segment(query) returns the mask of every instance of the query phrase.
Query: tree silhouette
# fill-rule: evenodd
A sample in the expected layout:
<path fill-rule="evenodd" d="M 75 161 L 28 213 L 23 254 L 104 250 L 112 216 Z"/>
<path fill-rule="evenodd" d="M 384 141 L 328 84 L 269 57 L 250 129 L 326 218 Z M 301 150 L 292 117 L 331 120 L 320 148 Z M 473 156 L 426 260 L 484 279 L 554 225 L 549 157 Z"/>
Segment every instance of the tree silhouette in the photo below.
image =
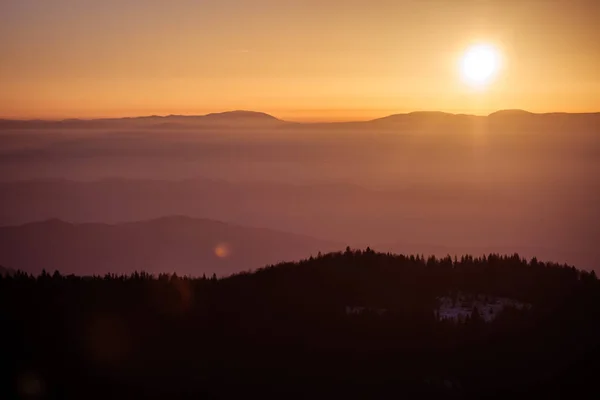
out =
<path fill-rule="evenodd" d="M 366 381 L 385 394 L 410 397 L 436 390 L 431 382 L 449 380 L 476 399 L 492 393 L 509 396 L 510 392 L 553 393 L 562 387 L 595 388 L 589 372 L 595 370 L 600 329 L 600 286 L 596 274 L 549 262 L 501 255 L 449 257 L 444 258 L 376 253 L 369 248 L 365 251 L 347 249 L 295 262 L 288 262 L 218 279 L 214 272 L 210 279 L 164 274 L 154 276 L 141 271 L 129 275 L 107 274 L 102 277 L 63 276 L 57 270 L 51 277 L 45 271 L 37 278 L 21 271 L 0 277 L 0 334 L 7 345 L 0 362 L 4 377 L 17 381 L 25 369 L 34 369 L 52 398 L 82 398 L 82 392 L 108 396 L 116 392 L 132 399 L 149 392 L 157 397 L 176 398 L 181 392 L 192 398 L 237 397 L 253 390 L 285 396 L 291 387 L 307 395 L 321 392 L 325 381 L 332 385 L 330 396 L 349 398 L 380 397 L 374 392 L 361 392 Z M 468 298 L 478 302 L 465 322 L 439 320 L 434 313 L 442 296 L 453 303 Z M 533 306 L 503 308 L 487 323 L 477 310 L 498 296 Z M 371 312 L 348 316 L 345 307 L 364 307 Z M 0 393 L 2 398 L 18 398 L 18 393 Z M 445 389 L 432 397 L 450 396 Z"/>

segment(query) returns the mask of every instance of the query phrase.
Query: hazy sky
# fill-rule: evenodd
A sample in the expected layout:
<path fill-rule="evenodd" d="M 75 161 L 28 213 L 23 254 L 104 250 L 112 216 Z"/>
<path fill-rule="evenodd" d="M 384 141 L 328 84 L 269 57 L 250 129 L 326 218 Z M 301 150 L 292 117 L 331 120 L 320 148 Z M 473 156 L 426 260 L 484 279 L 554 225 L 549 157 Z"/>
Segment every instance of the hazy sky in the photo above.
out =
<path fill-rule="evenodd" d="M 155 114 L 194 114 L 235 109 L 260 110 L 285 118 L 323 120 L 362 119 L 415 110 L 437 110 L 480 114 L 503 108 L 523 108 L 532 111 L 600 111 L 600 0 L 389 0 L 301 0 L 0 0 L 0 117 L 42 118 L 117 116 Z M 485 91 L 471 89 L 460 80 L 457 68 L 460 55 L 470 43 L 484 41 L 495 45 L 502 51 L 503 67 L 496 80 Z"/>

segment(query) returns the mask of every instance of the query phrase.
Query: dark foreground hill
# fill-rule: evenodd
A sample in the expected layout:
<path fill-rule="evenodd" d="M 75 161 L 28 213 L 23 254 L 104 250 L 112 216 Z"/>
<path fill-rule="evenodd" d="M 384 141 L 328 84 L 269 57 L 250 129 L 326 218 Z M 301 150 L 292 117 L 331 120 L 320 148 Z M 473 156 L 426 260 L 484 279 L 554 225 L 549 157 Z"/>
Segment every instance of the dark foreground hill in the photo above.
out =
<path fill-rule="evenodd" d="M 343 253 L 332 253 L 295 263 L 286 263 L 221 279 L 190 279 L 167 275 L 151 276 L 144 274 L 90 278 L 44 274 L 35 278 L 21 273 L 0 279 L 0 307 L 2 343 L 9 343 L 2 358 L 2 386 L 8 398 L 22 393 L 37 394 L 39 398 L 290 398 L 521 398 L 574 398 L 597 392 L 595 380 L 598 370 L 598 336 L 600 332 L 600 284 L 595 275 L 566 266 L 521 259 L 518 255 L 430 259 L 348 250 Z M 501 297 L 529 307 L 507 307 L 488 323 L 473 310 L 472 316 L 462 320 L 438 320 L 441 295 L 459 302 L 474 294 L 491 304 Z"/>
<path fill-rule="evenodd" d="M 209 274 L 225 275 L 285 260 L 299 259 L 307 255 L 339 249 L 339 245 L 305 236 L 266 229 L 248 228 L 212 220 L 175 216 L 149 220 L 116 224 L 87 223 L 73 224 L 55 219 L 15 226 L 0 227 L 0 265 L 37 274 L 44 270 L 52 272 L 56 270 L 81 275 L 103 274 L 110 272 L 129 273 L 142 270 L 153 273 L 164 272 L 176 272 L 181 275 L 200 276 L 204 273 Z"/>

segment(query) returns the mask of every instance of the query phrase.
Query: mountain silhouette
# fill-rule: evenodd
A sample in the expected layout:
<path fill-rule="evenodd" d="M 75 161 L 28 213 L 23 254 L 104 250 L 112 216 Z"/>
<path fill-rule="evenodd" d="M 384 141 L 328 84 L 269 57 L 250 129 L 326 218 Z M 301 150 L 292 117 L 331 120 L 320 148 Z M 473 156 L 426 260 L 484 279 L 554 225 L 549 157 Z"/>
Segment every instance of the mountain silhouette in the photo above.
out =
<path fill-rule="evenodd" d="M 341 248 L 339 245 L 305 236 L 265 229 L 243 227 L 206 219 L 197 219 L 180 216 L 171 216 L 151 220 L 123 223 L 114 225 L 95 223 L 73 224 L 54 219 L 17 226 L 0 227 L 0 265 L 37 274 L 43 269 L 83 275 L 114 273 L 127 273 L 144 270 L 150 272 L 176 271 L 180 274 L 200 276 L 204 273 L 222 275 L 260 267 L 288 259 L 299 259 L 309 255 Z"/>
<path fill-rule="evenodd" d="M 64 128 L 75 129 L 144 128 L 192 128 L 218 126 L 231 126 L 241 128 L 268 127 L 305 127 L 309 128 L 324 127 L 348 127 L 378 125 L 416 124 L 433 123 L 461 123 L 478 121 L 511 122 L 520 121 L 555 122 L 557 118 L 569 122 L 583 121 L 588 123 L 597 122 L 600 118 L 600 113 L 532 113 L 524 110 L 514 109 L 496 111 L 487 116 L 479 116 L 467 114 L 455 114 L 437 111 L 419 111 L 401 114 L 395 114 L 367 121 L 357 121 L 318 123 L 302 123 L 286 121 L 263 112 L 240 110 L 222 112 L 203 115 L 178 115 L 156 116 L 158 115 L 118 118 L 46 120 L 36 119 L 28 120 L 0 119 L 0 129 L 60 129 Z"/>
<path fill-rule="evenodd" d="M 546 129 L 556 129 L 560 127 L 570 127 L 580 129 L 580 128 L 589 129 L 595 126 L 600 126 L 600 113 L 570 113 L 562 112 L 540 113 L 533 113 L 528 111 L 517 109 L 501 110 L 488 115 L 487 120 L 494 124 L 510 124 L 514 127 L 535 126 L 540 126 Z"/>
<path fill-rule="evenodd" d="M 508 109 L 504 110 L 500 110 L 489 114 L 488 117 L 522 117 L 536 115 L 536 114 L 520 109 Z"/>
<path fill-rule="evenodd" d="M 281 122 L 281 120 L 271 115 L 261 112 L 250 111 L 240 110 L 235 111 L 224 112 L 218 113 L 211 113 L 204 116 L 205 120 L 206 119 L 221 121 L 221 120 L 230 121 L 234 120 L 239 122 L 262 121 L 268 121 Z"/>
<path fill-rule="evenodd" d="M 483 118 L 478 116 L 465 114 L 454 114 L 436 111 L 419 111 L 403 114 L 396 114 L 370 121 L 371 123 L 384 124 L 388 123 L 397 124 L 410 124 L 437 123 L 435 124 L 444 123 L 461 122 L 477 120 Z"/>
<path fill-rule="evenodd" d="M 232 111 L 202 115 L 187 115 L 147 116 L 116 118 L 88 119 L 66 119 L 57 121 L 45 120 L 18 120 L 0 119 L 0 129 L 23 129 L 66 128 L 76 129 L 97 128 L 118 128 L 126 127 L 130 128 L 169 127 L 175 127 L 189 125 L 242 125 L 246 126 L 251 125 L 271 125 L 284 123 L 284 121 L 265 113 L 251 111 L 238 110 Z"/>

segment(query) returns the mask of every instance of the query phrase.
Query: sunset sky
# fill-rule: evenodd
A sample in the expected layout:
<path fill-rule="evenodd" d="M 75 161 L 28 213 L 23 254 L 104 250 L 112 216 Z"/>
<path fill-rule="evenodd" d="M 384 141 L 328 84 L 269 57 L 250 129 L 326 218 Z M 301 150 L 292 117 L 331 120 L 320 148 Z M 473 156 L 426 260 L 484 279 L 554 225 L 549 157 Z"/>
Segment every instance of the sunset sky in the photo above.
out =
<path fill-rule="evenodd" d="M 1 0 L 0 5 L 0 118 L 81 118 L 159 114 L 196 114 L 237 109 L 263 111 L 291 120 L 325 120 L 368 119 L 395 113 L 424 110 L 482 114 L 505 108 L 521 108 L 536 112 L 560 111 L 577 112 L 600 111 L 600 0 L 447 0 L 377 0 L 365 1 L 343 0 L 172 0 Z M 461 55 L 473 43 L 491 43 L 501 53 L 502 65 L 496 79 L 484 89 L 473 89 L 461 81 L 458 66 Z"/>

